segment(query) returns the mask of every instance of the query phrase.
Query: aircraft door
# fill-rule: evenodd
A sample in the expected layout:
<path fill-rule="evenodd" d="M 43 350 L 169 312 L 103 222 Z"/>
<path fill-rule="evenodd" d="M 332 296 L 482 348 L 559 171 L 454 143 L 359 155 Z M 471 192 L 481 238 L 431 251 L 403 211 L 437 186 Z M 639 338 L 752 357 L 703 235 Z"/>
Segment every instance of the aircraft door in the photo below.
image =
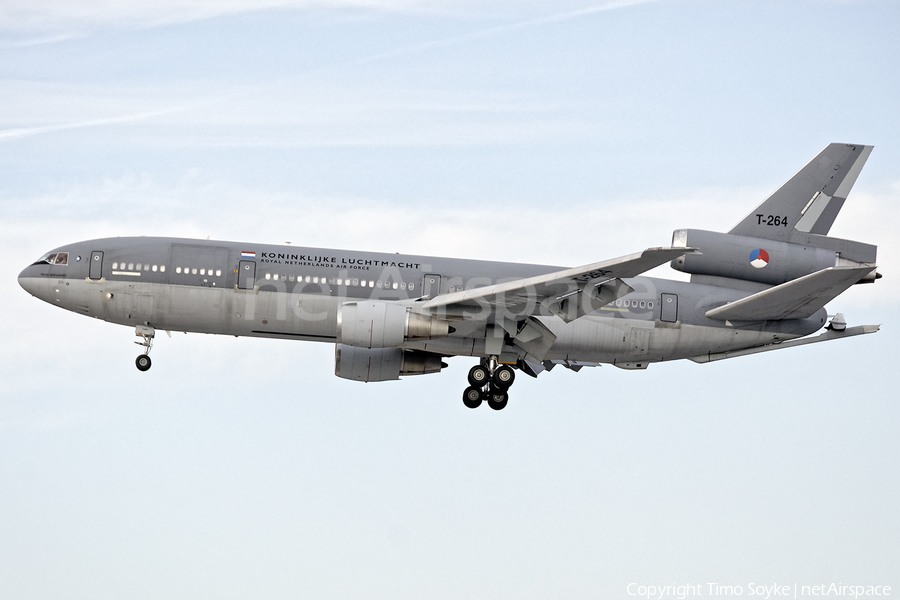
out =
<path fill-rule="evenodd" d="M 101 278 L 102 274 L 103 251 L 93 251 L 91 254 L 89 269 L 89 277 L 93 280 L 97 280 Z"/>
<path fill-rule="evenodd" d="M 678 300 L 676 294 L 663 293 L 661 296 L 661 307 L 660 320 L 666 322 L 677 322 L 677 304 Z"/>
<path fill-rule="evenodd" d="M 238 269 L 238 289 L 253 289 L 255 284 L 255 275 L 256 261 L 240 261 Z"/>
<path fill-rule="evenodd" d="M 440 293 L 441 287 L 441 276 L 437 274 L 426 274 L 424 277 L 423 292 L 423 296 L 430 298 L 432 298 Z"/>

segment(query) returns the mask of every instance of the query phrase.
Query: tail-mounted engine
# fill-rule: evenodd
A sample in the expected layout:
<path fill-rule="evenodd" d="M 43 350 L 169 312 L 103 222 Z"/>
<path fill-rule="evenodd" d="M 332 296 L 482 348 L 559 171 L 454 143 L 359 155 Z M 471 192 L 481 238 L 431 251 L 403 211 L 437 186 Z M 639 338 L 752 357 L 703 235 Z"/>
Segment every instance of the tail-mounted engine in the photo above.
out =
<path fill-rule="evenodd" d="M 784 283 L 829 267 L 842 266 L 861 266 L 875 262 L 876 246 L 830 237 L 799 233 L 795 234 L 796 241 L 787 242 L 693 229 L 683 229 L 673 232 L 673 247 L 695 248 L 700 252 L 686 254 L 672 261 L 671 265 L 674 269 L 694 275 L 716 276 L 775 285 Z M 873 269 L 869 279 L 874 280 L 876 275 Z"/>

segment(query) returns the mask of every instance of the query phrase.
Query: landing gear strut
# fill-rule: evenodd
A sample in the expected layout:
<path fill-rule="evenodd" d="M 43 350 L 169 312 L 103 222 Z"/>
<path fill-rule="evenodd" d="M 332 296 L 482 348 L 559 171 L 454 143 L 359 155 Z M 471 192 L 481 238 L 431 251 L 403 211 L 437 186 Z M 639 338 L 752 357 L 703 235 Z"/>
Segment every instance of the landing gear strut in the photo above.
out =
<path fill-rule="evenodd" d="M 489 407 L 495 410 L 502 410 L 507 405 L 509 397 L 508 390 L 515 379 L 515 371 L 507 365 L 498 365 L 496 356 L 489 359 L 482 359 L 481 363 L 472 367 L 468 374 L 469 387 L 464 391 L 463 400 L 465 406 L 473 409 L 478 407 L 486 400 Z"/>
<path fill-rule="evenodd" d="M 135 327 L 135 335 L 142 339 L 134 343 L 145 348 L 144 352 L 137 357 L 135 361 L 137 369 L 143 372 L 149 370 L 152 364 L 149 354 L 155 334 L 154 328 L 140 325 Z"/>

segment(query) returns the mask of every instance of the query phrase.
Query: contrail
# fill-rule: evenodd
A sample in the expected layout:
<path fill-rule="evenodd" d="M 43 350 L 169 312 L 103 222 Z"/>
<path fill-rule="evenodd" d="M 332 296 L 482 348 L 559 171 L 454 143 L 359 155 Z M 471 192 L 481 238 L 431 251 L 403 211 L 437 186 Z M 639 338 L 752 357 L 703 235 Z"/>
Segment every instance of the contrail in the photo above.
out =
<path fill-rule="evenodd" d="M 626 8 L 631 6 L 660 1 L 658 0 L 619 0 L 599 5 L 522 21 L 505 25 L 501 25 L 449 38 L 422 43 L 389 51 L 353 61 L 349 64 L 363 64 L 373 62 L 426 50 L 457 45 L 468 41 L 551 23 L 566 21 L 593 14 Z"/>
<path fill-rule="evenodd" d="M 131 115 L 86 120 L 55 125 L 0 130 L 0 143 L 36 135 L 61 131 L 137 121 L 184 111 L 199 105 L 190 105 L 169 109 L 153 111 L 148 111 Z"/>
<path fill-rule="evenodd" d="M 660 1 L 658 0 L 618 0 L 598 5 L 497 26 L 443 39 L 403 47 L 336 65 L 324 66 L 310 70 L 299 77 L 310 77 L 313 74 L 339 69 L 351 65 L 367 64 L 384 61 L 427 50 L 457 45 L 474 40 L 528 28 L 575 19 L 593 14 L 621 9 L 636 5 Z M 256 86 L 174 108 L 139 113 L 117 117 L 93 119 L 55 125 L 0 130 L 0 143 L 9 142 L 31 136 L 70 130 L 133 122 L 177 113 L 204 106 L 208 106 L 224 100 L 246 96 L 281 85 L 299 76 L 290 76 L 276 80 L 261 86 Z"/>

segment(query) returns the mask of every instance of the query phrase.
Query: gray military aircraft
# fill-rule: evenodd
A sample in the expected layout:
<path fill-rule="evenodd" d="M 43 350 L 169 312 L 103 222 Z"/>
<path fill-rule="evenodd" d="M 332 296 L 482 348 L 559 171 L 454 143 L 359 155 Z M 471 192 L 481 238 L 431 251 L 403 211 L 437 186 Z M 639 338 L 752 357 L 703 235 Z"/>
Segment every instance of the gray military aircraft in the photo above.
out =
<path fill-rule="evenodd" d="M 700 363 L 870 333 L 879 326 L 848 327 L 841 313 L 828 318 L 824 305 L 855 284 L 876 281 L 876 246 L 826 236 L 873 147 L 832 143 L 727 233 L 688 229 L 675 230 L 671 247 L 656 248 L 575 268 L 341 250 L 156 237 L 109 238 L 73 243 L 52 250 L 20 273 L 18 283 L 35 297 L 74 312 L 134 328 L 144 350 L 135 361 L 142 372 L 151 367 L 149 352 L 157 330 L 330 342 L 335 345 L 335 372 L 338 377 L 365 382 L 395 380 L 403 376 L 439 373 L 447 356 L 470 356 L 479 359 L 469 372 L 463 402 L 472 409 L 486 400 L 495 411 L 504 408 L 517 371 L 533 376 L 559 365 L 575 370 L 606 363 L 625 369 L 645 369 L 651 363 L 686 358 Z M 670 261 L 673 269 L 690 274 L 690 282 L 641 277 L 641 273 Z"/>

